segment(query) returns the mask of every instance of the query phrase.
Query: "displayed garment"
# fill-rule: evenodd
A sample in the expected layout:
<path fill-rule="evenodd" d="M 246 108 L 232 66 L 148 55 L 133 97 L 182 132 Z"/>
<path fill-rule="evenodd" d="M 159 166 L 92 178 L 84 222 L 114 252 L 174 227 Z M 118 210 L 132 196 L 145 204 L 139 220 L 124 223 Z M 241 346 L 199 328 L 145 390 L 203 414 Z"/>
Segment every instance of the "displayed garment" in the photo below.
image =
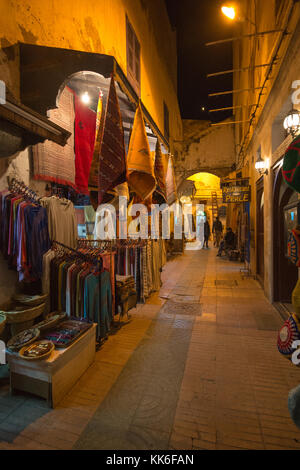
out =
<path fill-rule="evenodd" d="M 1 210 L 2 216 L 0 220 L 1 230 L 1 250 L 4 257 L 8 260 L 9 266 L 17 268 L 19 275 L 19 281 L 25 280 L 31 283 L 42 278 L 43 266 L 42 262 L 43 256 L 50 248 L 50 243 L 48 225 L 48 218 L 46 209 L 39 204 L 26 198 L 21 194 L 8 193 L 1 194 Z"/>
<path fill-rule="evenodd" d="M 113 318 L 112 305 L 112 295 L 110 277 L 110 273 L 104 270 L 96 276 L 93 273 L 86 277 L 84 287 L 84 317 L 91 321 L 98 323 L 97 332 L 97 336 L 102 339 L 105 338 L 110 330 L 110 326 Z"/>
<path fill-rule="evenodd" d="M 113 318 L 114 308 L 114 294 L 112 286 L 112 276 L 114 276 L 114 259 L 105 253 L 101 256 L 102 262 L 102 267 L 100 270 L 98 257 L 93 264 L 90 260 L 84 261 L 84 249 L 79 249 L 78 255 L 70 253 L 64 253 L 59 251 L 53 250 L 54 256 L 49 252 L 44 255 L 44 271 L 45 277 L 42 284 L 48 288 L 50 278 L 50 296 L 51 302 L 50 307 L 51 311 L 66 312 L 69 317 L 82 318 L 92 322 L 97 323 L 97 336 L 98 340 L 103 339 L 108 333 Z M 104 268 L 104 266 L 110 266 L 110 271 Z M 111 261 L 108 265 L 108 256 Z"/>
<path fill-rule="evenodd" d="M 72 248 L 76 247 L 78 235 L 77 222 L 75 209 L 72 201 L 64 198 L 59 198 L 55 196 L 42 198 L 40 202 L 46 208 L 48 216 L 48 220 L 49 234 L 51 241 L 57 241 L 66 245 Z"/>
<path fill-rule="evenodd" d="M 62 146 L 47 139 L 44 143 L 38 144 L 32 147 L 33 159 L 33 167 L 34 179 L 48 181 L 68 186 L 75 187 L 75 164 L 74 141 L 74 123 L 75 119 L 74 100 L 74 93 L 66 86 L 59 97 L 58 109 L 49 110 L 49 119 L 63 128 L 69 131 L 71 134 L 65 146 Z"/>
<path fill-rule="evenodd" d="M 76 189 L 82 194 L 88 194 L 88 181 L 93 154 L 95 141 L 96 127 L 96 113 L 85 104 L 82 102 L 81 98 L 74 94 L 75 104 L 75 162 L 76 178 L 75 176 Z"/>
<path fill-rule="evenodd" d="M 91 323 L 87 323 L 86 321 L 80 321 L 76 319 L 70 319 L 61 323 L 55 328 L 49 332 L 45 333 L 43 336 L 46 340 L 50 341 L 54 344 L 56 348 L 65 348 L 71 345 L 75 341 L 92 326 Z"/>
<path fill-rule="evenodd" d="M 135 281 L 133 276 L 124 276 L 116 275 L 116 283 L 117 287 L 116 294 L 116 302 L 121 315 L 122 316 L 128 313 L 129 310 L 136 307 L 137 301 L 137 293 L 135 289 Z"/>
<path fill-rule="evenodd" d="M 126 182 L 127 173 L 125 147 L 123 126 L 114 79 L 112 75 L 103 122 L 103 126 L 99 157 L 99 162 L 98 183 L 99 187 L 98 192 L 98 205 L 105 201 L 105 195 L 119 185 Z"/>
<path fill-rule="evenodd" d="M 170 205 L 174 203 L 176 201 L 177 197 L 176 185 L 174 167 L 173 161 L 171 155 L 169 155 L 168 157 L 167 155 L 168 161 L 167 165 L 166 182 L 167 202 Z"/>
<path fill-rule="evenodd" d="M 119 248 L 115 257 L 115 267 L 117 275 L 126 276 L 132 276 L 134 279 L 135 289 L 137 296 L 137 301 L 144 303 L 149 296 L 160 289 L 161 285 L 161 272 L 166 260 L 166 246 L 164 240 L 149 240 L 141 246 L 133 247 L 135 248 L 125 247 Z"/>
<path fill-rule="evenodd" d="M 160 204 L 166 203 L 167 199 L 166 176 L 167 169 L 166 166 L 166 161 L 161 151 L 161 147 L 158 138 L 157 140 L 155 154 L 155 162 L 154 169 L 156 181 L 157 181 L 156 188 L 153 195 L 154 202 Z"/>
<path fill-rule="evenodd" d="M 127 162 L 128 160 L 128 183 L 131 190 L 143 201 L 150 197 L 155 189 L 156 185 L 153 160 L 150 149 L 145 127 L 141 104 L 139 103 L 136 112 L 134 120 L 132 132 L 129 144 Z"/>

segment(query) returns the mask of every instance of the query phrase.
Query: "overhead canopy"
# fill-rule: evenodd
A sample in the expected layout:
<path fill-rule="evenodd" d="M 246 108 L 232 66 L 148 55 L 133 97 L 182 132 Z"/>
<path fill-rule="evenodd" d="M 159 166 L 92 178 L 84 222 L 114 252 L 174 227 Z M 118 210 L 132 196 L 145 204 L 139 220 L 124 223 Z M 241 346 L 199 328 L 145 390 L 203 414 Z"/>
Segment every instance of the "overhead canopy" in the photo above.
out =
<path fill-rule="evenodd" d="M 5 104 L 0 104 L 0 158 L 11 156 L 27 147 L 44 141 L 48 139 L 55 142 L 60 145 L 64 145 L 71 134 L 61 127 L 49 121 L 46 117 L 16 101 L 12 97 L 8 97 Z"/>

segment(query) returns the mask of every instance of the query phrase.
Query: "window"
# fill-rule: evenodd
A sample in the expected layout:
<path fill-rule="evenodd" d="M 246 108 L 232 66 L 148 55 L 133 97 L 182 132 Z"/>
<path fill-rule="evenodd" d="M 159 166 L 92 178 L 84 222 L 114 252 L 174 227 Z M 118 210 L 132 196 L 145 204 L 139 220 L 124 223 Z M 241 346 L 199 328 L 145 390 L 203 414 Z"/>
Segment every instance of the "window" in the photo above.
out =
<path fill-rule="evenodd" d="M 167 106 L 165 102 L 164 103 L 164 135 L 167 141 L 169 141 L 170 134 L 169 127 L 169 111 Z"/>
<path fill-rule="evenodd" d="M 131 82 L 135 89 L 139 96 L 140 94 L 140 44 L 132 27 L 126 15 L 126 24 L 127 46 L 127 76 Z"/>

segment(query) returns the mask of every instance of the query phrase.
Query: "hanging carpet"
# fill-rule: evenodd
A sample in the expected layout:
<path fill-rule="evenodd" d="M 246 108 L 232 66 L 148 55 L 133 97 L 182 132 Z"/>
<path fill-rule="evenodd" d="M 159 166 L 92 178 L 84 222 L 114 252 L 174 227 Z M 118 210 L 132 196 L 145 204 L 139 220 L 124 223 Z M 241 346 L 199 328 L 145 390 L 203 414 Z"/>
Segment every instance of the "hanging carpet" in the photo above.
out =
<path fill-rule="evenodd" d="M 138 198 L 144 201 L 152 194 L 156 186 L 156 182 L 154 174 L 154 165 L 146 133 L 142 111 L 140 103 L 138 104 L 134 120 L 132 132 L 129 144 L 128 155 L 128 181 L 130 189 L 136 194 Z"/>
<path fill-rule="evenodd" d="M 65 146 L 61 146 L 51 141 L 46 141 L 42 144 L 38 144 L 32 147 L 33 159 L 33 171 L 34 179 L 47 181 L 74 187 L 75 185 L 75 165 L 74 142 L 74 122 L 75 118 L 74 101 L 74 96 L 72 91 L 66 86 L 59 97 L 59 108 L 49 111 L 49 119 L 55 123 L 69 131 L 71 134 Z"/>

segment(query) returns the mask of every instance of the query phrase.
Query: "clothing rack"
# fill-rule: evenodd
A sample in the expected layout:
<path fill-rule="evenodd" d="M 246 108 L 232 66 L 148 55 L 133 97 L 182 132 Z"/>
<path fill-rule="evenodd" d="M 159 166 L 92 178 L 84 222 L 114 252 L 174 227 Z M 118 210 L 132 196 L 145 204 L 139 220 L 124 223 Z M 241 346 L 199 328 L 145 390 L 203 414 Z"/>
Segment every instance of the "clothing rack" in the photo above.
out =
<path fill-rule="evenodd" d="M 23 181 L 20 181 L 15 178 L 10 179 L 8 176 L 8 187 L 11 192 L 15 192 L 19 194 L 23 195 L 35 203 L 39 204 L 40 199 L 36 192 L 32 190 L 27 186 L 25 185 Z"/>
<path fill-rule="evenodd" d="M 70 253 L 72 253 L 78 257 L 87 261 L 95 263 L 95 261 L 99 261 L 97 257 L 93 256 L 90 254 L 85 254 L 64 244 L 55 240 L 52 242 L 52 246 L 55 250 L 55 248 L 62 248 Z"/>
<path fill-rule="evenodd" d="M 124 248 L 131 248 L 144 247 L 147 243 L 148 240 L 137 239 L 133 239 L 103 240 L 97 240 L 81 239 L 77 239 L 77 246 L 80 247 L 88 248 L 92 247 L 97 249 L 98 248 L 111 253 L 115 252 L 119 249 Z"/>
<path fill-rule="evenodd" d="M 101 270 L 102 266 L 102 262 L 101 258 L 99 258 L 98 254 L 95 255 L 83 253 L 64 244 L 54 240 L 52 243 L 53 248 L 61 248 L 66 251 L 86 261 L 91 262 L 95 264 L 99 263 L 99 267 Z M 96 342 L 96 351 L 98 351 L 104 342 L 107 338 L 107 337 L 103 339 L 97 339 Z M 99 305 L 101 311 L 101 284 L 100 275 L 99 277 Z"/>

